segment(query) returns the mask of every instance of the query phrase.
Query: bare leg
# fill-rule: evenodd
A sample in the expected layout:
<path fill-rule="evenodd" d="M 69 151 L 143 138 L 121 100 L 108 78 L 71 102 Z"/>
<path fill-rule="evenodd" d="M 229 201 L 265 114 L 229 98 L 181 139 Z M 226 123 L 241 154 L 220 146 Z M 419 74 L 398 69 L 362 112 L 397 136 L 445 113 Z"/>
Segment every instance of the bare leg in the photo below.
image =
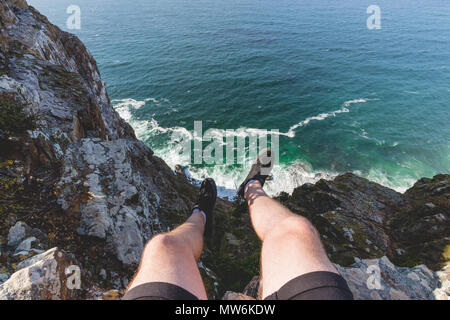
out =
<path fill-rule="evenodd" d="M 176 285 L 181 287 L 193 294 L 199 299 L 206 300 L 207 296 L 198 267 L 197 262 L 201 255 L 203 246 L 204 218 L 200 212 L 194 212 L 186 222 L 171 232 L 157 235 L 148 242 L 144 250 L 139 268 L 128 289 L 129 290 L 141 284 L 152 282 L 164 282 Z"/>
<path fill-rule="evenodd" d="M 307 219 L 293 213 L 276 201 L 267 196 L 258 181 L 253 181 L 248 186 L 245 193 L 245 197 L 248 202 L 252 223 L 257 234 L 263 242 L 261 257 L 262 291 L 262 299 L 277 291 L 290 280 L 307 273 L 318 271 L 338 272 L 329 260 L 320 240 L 319 234 Z"/>

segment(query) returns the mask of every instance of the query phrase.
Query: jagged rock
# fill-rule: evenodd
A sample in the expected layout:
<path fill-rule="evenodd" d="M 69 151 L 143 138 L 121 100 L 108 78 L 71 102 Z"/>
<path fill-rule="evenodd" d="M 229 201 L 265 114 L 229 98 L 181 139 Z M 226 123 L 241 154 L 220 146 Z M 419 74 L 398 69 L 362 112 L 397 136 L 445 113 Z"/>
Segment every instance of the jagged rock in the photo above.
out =
<path fill-rule="evenodd" d="M 8 75 L 3 75 L 0 79 L 0 92 L 12 92 L 17 94 L 17 98 L 28 105 L 28 108 L 38 114 L 43 128 L 59 128 L 69 136 L 78 130 L 83 136 L 95 136 L 108 139 L 134 135 L 129 125 L 124 122 L 112 108 L 103 82 L 98 71 L 96 63 L 85 47 L 76 36 L 62 31 L 31 7 L 27 6 L 25 1 L 8 1 L 2 1 L 0 15 L 2 19 L 8 22 L 8 31 L 2 33 L 3 52 L 5 56 L 2 65 L 8 64 Z"/>
<path fill-rule="evenodd" d="M 106 270 L 105 269 L 101 269 L 99 275 L 103 278 L 101 279 L 106 280 L 107 276 Z"/>
<path fill-rule="evenodd" d="M 82 214 L 78 234 L 107 239 L 119 260 L 126 264 L 138 263 L 145 243 L 151 236 L 162 231 L 157 211 L 159 204 L 155 195 L 158 189 L 153 182 L 153 176 L 145 174 L 153 168 L 152 154 L 141 142 L 126 140 L 102 141 L 98 139 L 84 139 L 72 145 L 67 152 L 63 167 L 64 171 L 56 190 L 59 195 L 58 201 L 64 210 L 77 210 Z M 142 163 L 142 167 L 136 168 L 138 162 Z"/>
<path fill-rule="evenodd" d="M 21 243 L 24 238 L 25 238 L 28 230 L 28 233 L 31 228 L 25 223 L 21 221 L 19 221 L 12 227 L 10 229 L 8 233 L 8 246 L 13 247 L 14 247 Z"/>
<path fill-rule="evenodd" d="M 29 227 L 25 222 L 19 221 L 12 227 L 10 229 L 8 233 L 8 246 L 13 249 L 9 252 L 15 255 L 13 256 L 23 256 L 27 257 L 30 256 L 30 251 L 35 254 L 43 252 L 42 249 L 46 249 L 47 236 L 43 232 L 36 228 Z"/>
<path fill-rule="evenodd" d="M 95 61 L 86 48 L 76 36 L 62 31 L 24 1 L 4 0 L 0 4 L 0 101 L 15 102 L 27 115 L 36 117 L 36 127 L 10 137 L 2 129 L 0 162 L 12 160 L 10 168 L 0 168 L 0 175 L 13 172 L 19 179 L 20 195 L 26 197 L 26 208 L 19 198 L 10 200 L 20 214 L 5 207 L 5 219 L 1 221 L 0 237 L 5 238 L 10 227 L 23 217 L 30 225 L 31 232 L 12 233 L 8 254 L 4 254 L 4 244 L 0 244 L 2 255 L 0 261 L 8 272 L 13 272 L 16 263 L 47 248 L 47 242 L 84 256 L 84 263 L 93 270 L 87 270 L 86 287 L 97 285 L 106 291 L 112 287 L 122 289 L 139 259 L 144 245 L 150 236 L 167 228 L 174 221 L 168 213 L 181 217 L 190 211 L 195 190 L 186 180 L 176 176 L 162 160 L 153 156 L 152 151 L 135 138 L 134 131 L 113 109 Z M 33 234 L 35 226 L 44 231 L 45 236 Z M 106 278 L 98 272 L 102 268 L 109 268 Z M 104 200 L 91 195 L 105 196 Z"/>
<path fill-rule="evenodd" d="M 102 300 L 103 290 L 102 290 L 94 285 L 94 286 L 91 287 L 86 294 L 85 297 L 86 300 Z"/>
<path fill-rule="evenodd" d="M 356 263 L 349 267 L 336 266 L 341 274 L 346 280 L 355 298 L 359 300 L 403 300 L 448 299 L 450 296 L 450 289 L 444 287 L 439 275 L 428 268 L 424 265 L 420 265 L 412 268 L 398 267 L 391 263 L 387 257 L 383 257 L 379 259 L 372 259 L 362 260 L 358 259 Z"/>
<path fill-rule="evenodd" d="M 174 169 L 174 170 L 176 174 L 181 176 L 187 179 L 188 177 L 186 173 L 186 169 L 184 167 L 180 165 L 176 165 Z"/>
<path fill-rule="evenodd" d="M 434 290 L 433 293 L 436 299 L 441 300 L 450 300 L 450 265 L 448 265 L 436 273 L 439 278 L 440 283 L 440 287 Z"/>
<path fill-rule="evenodd" d="M 80 235 L 90 236 L 106 239 L 108 246 L 105 250 L 111 250 L 124 265 L 138 264 L 145 242 L 152 236 L 164 230 L 159 215 L 159 210 L 163 207 L 168 210 L 189 211 L 190 205 L 176 197 L 176 190 L 177 181 L 188 186 L 187 182 L 180 181 L 161 160 L 153 156 L 152 152 L 140 141 L 120 139 L 111 141 L 103 141 L 99 139 L 83 139 L 69 146 L 63 162 L 63 173 L 60 180 L 57 184 L 55 191 L 58 196 L 58 202 L 64 210 L 81 213 L 81 220 L 77 230 Z M 161 197 L 168 200 L 161 201 Z"/>
<path fill-rule="evenodd" d="M 424 265 L 420 265 L 413 268 L 402 267 L 398 267 L 391 263 L 386 256 L 378 259 L 354 259 L 357 261 L 352 265 L 346 268 L 336 264 L 335 265 L 339 272 L 346 280 L 355 299 L 362 300 L 450 300 L 450 265 L 438 272 L 433 272 Z M 223 300 L 246 300 L 258 298 L 258 291 L 260 278 L 256 275 L 247 286 L 243 293 L 228 292 L 224 295 Z"/>
<path fill-rule="evenodd" d="M 68 276 L 65 269 L 74 263 L 66 253 L 55 248 L 53 249 L 24 261 L 18 266 L 18 271 L 11 275 L 9 279 L 0 286 L 0 300 L 33 300 L 50 299 L 54 300 L 65 299 L 75 299 L 78 295 L 78 289 L 71 289 L 67 286 Z"/>
<path fill-rule="evenodd" d="M 0 26 L 2 27 L 0 35 L 0 40 L 3 48 L 4 44 L 3 43 L 3 38 L 7 35 L 4 35 L 5 31 L 4 32 L 3 27 L 6 27 L 10 25 L 15 22 L 16 18 L 12 10 L 10 9 L 13 8 L 14 3 L 10 1 L 6 1 L 1 7 L 0 5 L 0 17 L 3 19 L 0 19 Z"/>
<path fill-rule="evenodd" d="M 332 181 L 321 180 L 315 184 L 306 184 L 295 189 L 292 196 L 281 197 L 280 201 L 293 211 L 307 217 L 316 227 L 321 235 L 327 251 L 333 261 L 346 265 L 352 263 L 355 256 L 368 258 L 385 254 L 391 254 L 391 245 L 389 235 L 385 226 L 389 218 L 393 216 L 399 208 L 407 206 L 408 202 L 398 193 L 388 188 L 351 174 L 345 174 L 337 177 Z"/>
<path fill-rule="evenodd" d="M 53 25 L 33 8 L 27 6 L 25 1 L 6 0 L 0 4 L 0 21 L 7 23 L 7 29 L 1 28 L 0 41 L 3 48 L 0 55 L 0 99 L 10 99 L 23 106 L 25 112 L 37 118 L 37 128 L 27 135 L 17 138 L 14 144 L 8 147 L 16 156 L 20 154 L 20 160 L 24 162 L 28 174 L 40 167 L 53 168 L 61 159 L 68 144 L 85 137 L 96 137 L 107 140 L 122 138 L 135 138 L 133 130 L 113 109 L 94 59 L 76 36 L 62 31 Z"/>
<path fill-rule="evenodd" d="M 450 197 L 450 175 L 439 175 L 431 179 L 422 179 L 403 195 L 390 189 L 351 174 L 343 174 L 331 181 L 321 180 L 315 184 L 306 184 L 294 190 L 292 195 L 281 196 L 279 200 L 296 213 L 306 216 L 318 229 L 331 260 L 342 265 L 350 265 L 353 261 L 353 257 L 372 258 L 386 255 L 401 265 L 412 266 L 424 263 L 436 270 L 444 266 L 450 259 L 449 239 L 450 235 Z M 426 206 L 427 203 L 433 203 L 435 207 Z"/>
<path fill-rule="evenodd" d="M 434 270 L 438 270 L 446 265 L 450 264 L 450 175 L 437 175 L 431 179 L 425 178 L 420 180 L 411 188 L 405 192 L 405 198 L 409 200 L 410 206 L 394 215 L 389 222 L 393 243 L 403 250 L 402 254 L 392 258 L 395 263 L 412 267 L 417 264 L 424 263 Z"/>
<path fill-rule="evenodd" d="M 256 275 L 244 289 L 242 294 L 258 299 L 259 296 L 260 298 L 260 277 Z"/>
<path fill-rule="evenodd" d="M 31 250 L 31 247 L 34 241 L 35 242 L 37 239 L 34 237 L 28 237 L 19 244 L 16 249 L 16 252 L 26 251 L 27 252 Z"/>

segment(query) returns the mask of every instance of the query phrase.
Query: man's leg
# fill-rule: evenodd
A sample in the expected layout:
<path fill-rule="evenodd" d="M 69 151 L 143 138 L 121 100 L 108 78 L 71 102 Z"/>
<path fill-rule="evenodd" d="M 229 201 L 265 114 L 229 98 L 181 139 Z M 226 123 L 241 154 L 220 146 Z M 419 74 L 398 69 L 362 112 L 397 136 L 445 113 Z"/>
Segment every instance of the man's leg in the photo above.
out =
<path fill-rule="evenodd" d="M 199 193 L 197 203 L 190 217 L 186 222 L 169 233 L 159 234 L 149 241 L 144 250 L 139 268 L 134 278 L 130 284 L 124 299 L 150 298 L 181 299 L 194 299 L 193 295 L 199 299 L 206 300 L 207 296 L 197 264 L 202 252 L 204 236 L 209 239 L 214 235 L 214 216 L 213 212 L 217 195 L 217 190 L 214 180 L 208 178 L 203 181 Z M 184 289 L 189 292 L 187 298 Z M 140 289 L 132 290 L 141 285 Z M 180 286 L 183 290 L 179 291 Z"/>
<path fill-rule="evenodd" d="M 197 262 L 201 255 L 203 245 L 204 217 L 198 210 L 183 224 L 171 232 L 157 235 L 149 241 L 144 250 L 139 268 L 127 291 L 142 284 L 157 282 L 169 283 L 180 287 L 188 291 L 200 299 L 206 300 L 207 296 L 198 267 Z"/>
<path fill-rule="evenodd" d="M 329 260 L 320 240 L 319 234 L 307 219 L 293 213 L 276 201 L 266 195 L 259 181 L 251 181 L 245 190 L 245 198 L 248 203 L 252 223 L 257 234 L 263 243 L 261 256 L 262 292 L 262 299 L 274 293 L 291 280 L 305 274 L 318 271 L 338 272 Z"/>

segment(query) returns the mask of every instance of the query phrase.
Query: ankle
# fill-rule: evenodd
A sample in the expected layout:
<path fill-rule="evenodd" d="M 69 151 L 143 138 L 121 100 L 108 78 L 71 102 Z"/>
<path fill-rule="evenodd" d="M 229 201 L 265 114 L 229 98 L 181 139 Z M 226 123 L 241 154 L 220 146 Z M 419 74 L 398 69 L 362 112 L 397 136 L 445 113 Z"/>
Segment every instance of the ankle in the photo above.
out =
<path fill-rule="evenodd" d="M 206 225 L 207 217 L 204 211 L 203 211 L 198 208 L 194 208 L 192 212 L 192 214 L 198 213 L 202 216 L 204 224 L 205 225 Z"/>
<path fill-rule="evenodd" d="M 262 185 L 260 181 L 255 179 L 252 179 L 245 185 L 244 190 L 244 197 L 247 201 L 249 195 L 254 192 L 258 190 L 258 189 L 262 189 Z"/>

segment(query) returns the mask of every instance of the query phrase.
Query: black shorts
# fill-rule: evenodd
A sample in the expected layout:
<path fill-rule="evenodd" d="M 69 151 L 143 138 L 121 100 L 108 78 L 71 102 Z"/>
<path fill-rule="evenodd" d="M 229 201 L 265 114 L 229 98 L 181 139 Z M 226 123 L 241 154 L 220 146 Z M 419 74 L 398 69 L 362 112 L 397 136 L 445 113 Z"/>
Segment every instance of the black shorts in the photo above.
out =
<path fill-rule="evenodd" d="M 353 296 L 345 280 L 340 275 L 330 272 L 312 272 L 295 278 L 287 283 L 276 292 L 266 298 L 265 300 L 353 300 Z M 153 282 L 140 285 L 128 291 L 122 299 L 125 300 L 198 300 L 197 297 L 186 290 L 178 286 L 172 284 L 160 282 Z"/>

